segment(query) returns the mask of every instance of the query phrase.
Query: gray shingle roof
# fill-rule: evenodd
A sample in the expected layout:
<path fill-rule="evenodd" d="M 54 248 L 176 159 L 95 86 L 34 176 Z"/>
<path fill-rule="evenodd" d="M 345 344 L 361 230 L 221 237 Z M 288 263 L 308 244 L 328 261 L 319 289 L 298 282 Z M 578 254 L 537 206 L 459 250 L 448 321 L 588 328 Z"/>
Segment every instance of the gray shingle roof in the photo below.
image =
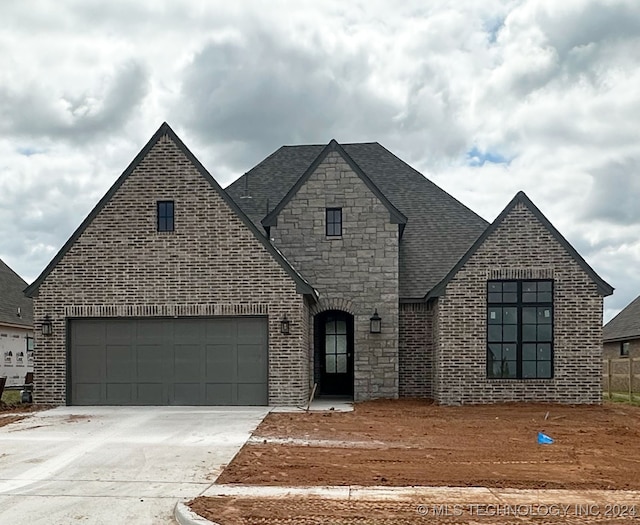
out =
<path fill-rule="evenodd" d="M 0 323 L 24 326 L 29 327 L 33 326 L 33 307 L 32 300 L 26 297 L 23 292 L 28 284 L 0 259 Z M 20 316 L 17 315 L 18 308 L 20 308 Z"/>
<path fill-rule="evenodd" d="M 640 338 L 640 295 L 620 312 L 603 327 L 603 339 L 605 342 L 618 341 L 628 339 Z"/>
<path fill-rule="evenodd" d="M 487 222 L 378 143 L 342 144 L 345 151 L 395 208 L 408 218 L 400 245 L 400 297 L 404 299 L 422 299 L 437 283 L 441 281 L 487 227 Z M 283 146 L 225 189 L 256 225 L 272 210 L 276 207 L 327 145 L 303 145 L 299 146 Z M 252 198 L 244 198 L 248 194 Z"/>

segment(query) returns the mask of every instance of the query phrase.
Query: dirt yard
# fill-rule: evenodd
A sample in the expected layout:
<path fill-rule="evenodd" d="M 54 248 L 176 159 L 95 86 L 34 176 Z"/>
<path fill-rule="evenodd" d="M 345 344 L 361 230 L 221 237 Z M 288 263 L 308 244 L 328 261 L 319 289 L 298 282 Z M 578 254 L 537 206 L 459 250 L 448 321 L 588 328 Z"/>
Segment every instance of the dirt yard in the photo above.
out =
<path fill-rule="evenodd" d="M 356 405 L 355 412 L 293 413 L 271 413 L 258 428 L 249 442 L 218 478 L 217 483 L 282 486 L 356 485 L 366 486 L 433 486 L 535 489 L 613 489 L 640 490 L 640 408 L 618 404 L 609 404 L 599 407 L 522 404 L 452 407 L 443 407 L 415 400 L 369 402 Z M 522 516 L 510 518 L 491 516 L 423 516 L 416 512 L 419 501 L 391 502 L 362 502 L 288 498 L 284 500 L 233 498 L 198 498 L 189 504 L 197 512 L 224 525 L 249 524 L 320 524 L 489 523 L 567 523 L 601 522 L 622 523 L 640 519 L 633 515 L 606 520 L 602 514 L 589 516 Z M 537 435 L 541 430 L 556 441 L 551 445 L 537 445 Z"/>
<path fill-rule="evenodd" d="M 605 503 L 593 504 L 580 510 L 575 504 L 559 505 L 492 506 L 479 504 L 447 505 L 431 504 L 414 500 L 388 501 L 340 501 L 315 498 L 251 498 L 220 497 L 216 498 L 199 498 L 192 503 L 192 509 L 201 516 L 221 525 L 420 525 L 554 525 L 607 524 L 632 525 L 639 522 L 635 510 L 618 517 L 607 516 Z"/>
<path fill-rule="evenodd" d="M 472 486 L 526 488 L 621 489 L 640 490 L 640 408 L 613 404 L 597 407 L 575 407 L 536 404 L 442 407 L 420 401 L 372 401 L 357 405 L 354 412 L 270 414 L 255 432 L 251 443 L 247 444 L 220 476 L 217 482 L 266 485 L 387 485 Z M 556 440 L 553 445 L 537 445 L 537 435 L 540 430 Z"/>

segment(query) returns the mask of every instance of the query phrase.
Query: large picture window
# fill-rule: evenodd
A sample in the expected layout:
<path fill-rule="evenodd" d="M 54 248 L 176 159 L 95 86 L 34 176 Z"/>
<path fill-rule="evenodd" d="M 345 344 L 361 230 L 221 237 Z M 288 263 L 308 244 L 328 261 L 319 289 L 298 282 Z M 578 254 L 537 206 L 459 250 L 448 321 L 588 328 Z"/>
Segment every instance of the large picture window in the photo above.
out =
<path fill-rule="evenodd" d="M 553 282 L 549 280 L 506 280 L 502 281 L 489 281 L 487 287 L 487 374 L 488 378 L 519 379 L 551 378 L 553 374 Z"/>

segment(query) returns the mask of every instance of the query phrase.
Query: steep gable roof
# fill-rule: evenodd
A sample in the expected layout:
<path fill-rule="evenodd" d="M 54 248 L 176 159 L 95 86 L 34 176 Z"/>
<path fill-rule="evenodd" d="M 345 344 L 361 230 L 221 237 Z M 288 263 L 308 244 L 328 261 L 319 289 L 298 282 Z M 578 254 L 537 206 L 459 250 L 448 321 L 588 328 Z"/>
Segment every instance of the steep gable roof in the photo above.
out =
<path fill-rule="evenodd" d="M 33 307 L 32 300 L 25 296 L 23 290 L 28 284 L 19 276 L 4 262 L 0 259 L 0 324 L 15 325 L 29 327 L 33 327 Z"/>
<path fill-rule="evenodd" d="M 261 222 L 264 227 L 274 226 L 277 222 L 277 217 L 280 212 L 287 204 L 311 175 L 330 153 L 335 151 L 342 157 L 356 174 L 382 203 L 389 210 L 391 223 L 404 225 L 408 220 L 387 198 L 365 173 L 353 160 L 339 143 L 334 138 L 323 149 L 273 210 L 267 214 Z"/>
<path fill-rule="evenodd" d="M 395 208 L 405 216 L 407 220 L 400 245 L 399 292 L 404 300 L 421 300 L 428 291 L 439 282 L 486 228 L 487 222 L 378 143 L 355 143 L 339 145 L 346 154 Z M 303 145 L 299 146 L 283 146 L 225 189 L 257 225 L 281 201 L 320 155 L 327 145 Z"/>
<path fill-rule="evenodd" d="M 273 257 L 294 280 L 297 286 L 298 292 L 317 297 L 317 293 L 313 288 L 289 263 L 286 259 L 264 236 L 255 225 L 238 206 L 234 200 L 226 193 L 166 122 L 164 122 L 148 142 L 84 220 L 40 275 L 25 291 L 29 297 L 33 297 L 41 284 L 82 234 L 88 226 L 111 199 L 123 183 L 142 161 L 152 148 L 166 134 L 170 139 L 208 182 L 215 191 L 219 193 L 225 202 L 238 216 Z"/>
<path fill-rule="evenodd" d="M 576 262 L 589 276 L 597 286 L 599 291 L 604 297 L 613 294 L 613 288 L 600 277 L 551 223 L 533 203 L 524 192 L 520 191 L 516 195 L 495 220 L 488 227 L 439 284 L 425 296 L 425 300 L 442 295 L 447 285 L 484 242 L 502 223 L 516 205 L 521 203 L 530 210 L 537 219 L 549 232 L 554 238 L 569 254 Z"/>
<path fill-rule="evenodd" d="M 618 341 L 628 339 L 640 338 L 640 296 L 638 296 L 603 327 L 603 340 L 606 342 Z"/>

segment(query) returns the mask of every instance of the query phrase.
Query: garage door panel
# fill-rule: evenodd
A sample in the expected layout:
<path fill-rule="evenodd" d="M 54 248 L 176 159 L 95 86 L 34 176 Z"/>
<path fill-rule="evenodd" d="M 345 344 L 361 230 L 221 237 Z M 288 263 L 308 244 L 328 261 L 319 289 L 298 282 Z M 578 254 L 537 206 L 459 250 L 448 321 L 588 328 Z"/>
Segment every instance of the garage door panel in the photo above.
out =
<path fill-rule="evenodd" d="M 131 321 L 136 323 L 135 327 L 136 329 L 136 339 L 139 341 L 143 341 L 147 343 L 153 343 L 160 344 L 167 339 L 168 333 L 170 326 L 167 322 L 167 320 L 143 320 L 139 321 Z"/>
<path fill-rule="evenodd" d="M 183 405 L 202 404 L 202 387 L 201 383 L 175 383 L 173 386 L 173 400 L 171 404 L 178 405 Z M 196 404 L 195 401 L 199 401 Z"/>
<path fill-rule="evenodd" d="M 132 390 L 132 383 L 106 383 L 106 403 L 110 405 L 129 405 L 133 403 Z"/>
<path fill-rule="evenodd" d="M 259 345 L 237 345 L 238 375 L 238 381 L 241 383 L 258 383 L 263 379 L 266 362 L 266 360 L 261 348 Z"/>
<path fill-rule="evenodd" d="M 72 366 L 72 371 L 79 383 L 101 382 L 104 380 L 104 369 L 105 365 L 104 348 L 93 345 L 78 345 L 73 355 Z"/>
<path fill-rule="evenodd" d="M 126 322 L 118 322 L 116 323 L 104 323 L 104 330 L 107 344 L 114 345 L 124 345 L 122 344 L 130 345 L 135 338 L 136 334 L 136 327 L 134 323 Z"/>
<path fill-rule="evenodd" d="M 190 344 L 200 343 L 205 335 L 206 331 L 206 327 L 202 321 L 191 319 L 176 319 L 173 324 L 174 339 L 177 341 L 181 341 L 185 343 L 192 343 Z"/>
<path fill-rule="evenodd" d="M 233 319 L 212 319 L 207 322 L 206 327 L 206 333 L 205 335 L 207 343 L 218 344 L 230 344 L 235 342 L 237 338 L 237 333 L 238 329 L 237 324 L 237 320 Z"/>
<path fill-rule="evenodd" d="M 205 400 L 207 405 L 236 405 L 237 403 L 235 393 L 235 384 L 227 383 L 207 383 L 205 388 L 206 396 Z"/>
<path fill-rule="evenodd" d="M 263 318 L 199 318 L 163 319 L 126 319 L 72 320 L 70 341 L 71 403 L 76 404 L 147 405 L 265 405 L 268 401 L 267 319 Z"/>
<path fill-rule="evenodd" d="M 207 345 L 206 350 L 206 377 L 208 382 L 235 382 L 237 374 L 237 363 L 236 350 L 233 345 Z"/>
<path fill-rule="evenodd" d="M 76 383 L 73 387 L 73 404 L 80 405 L 95 405 L 104 404 L 102 397 L 102 385 L 94 383 Z"/>
<path fill-rule="evenodd" d="M 167 396 L 164 394 L 165 390 L 165 386 L 161 383 L 139 383 L 136 385 L 137 395 L 135 401 L 135 405 L 144 405 L 155 406 L 168 404 Z"/>
<path fill-rule="evenodd" d="M 202 362 L 203 349 L 201 345 L 188 345 L 180 344 L 175 346 L 174 359 L 174 377 L 176 382 L 188 382 L 199 381 L 203 373 Z"/>
<path fill-rule="evenodd" d="M 132 350 L 130 346 L 116 346 L 108 345 L 106 348 L 106 380 L 118 382 L 130 382 L 134 381 L 135 373 L 134 363 L 132 357 Z"/>
<path fill-rule="evenodd" d="M 165 375 L 166 357 L 166 353 L 162 345 L 142 345 L 138 344 L 136 347 L 137 360 L 136 361 L 136 370 L 138 381 L 145 382 L 162 382 Z"/>
<path fill-rule="evenodd" d="M 237 321 L 238 324 L 237 339 L 238 344 L 264 344 L 267 338 L 267 327 L 263 320 L 256 318 L 248 318 L 246 319 L 241 319 Z"/>
<path fill-rule="evenodd" d="M 237 405 L 262 405 L 267 404 L 268 396 L 268 392 L 267 385 L 263 383 L 239 383 L 237 386 Z"/>
<path fill-rule="evenodd" d="M 74 324 L 72 327 L 72 337 L 75 343 L 81 345 L 91 345 L 95 344 L 96 338 L 101 339 L 104 337 L 105 329 L 104 323 L 101 321 L 87 320 L 78 325 Z"/>

